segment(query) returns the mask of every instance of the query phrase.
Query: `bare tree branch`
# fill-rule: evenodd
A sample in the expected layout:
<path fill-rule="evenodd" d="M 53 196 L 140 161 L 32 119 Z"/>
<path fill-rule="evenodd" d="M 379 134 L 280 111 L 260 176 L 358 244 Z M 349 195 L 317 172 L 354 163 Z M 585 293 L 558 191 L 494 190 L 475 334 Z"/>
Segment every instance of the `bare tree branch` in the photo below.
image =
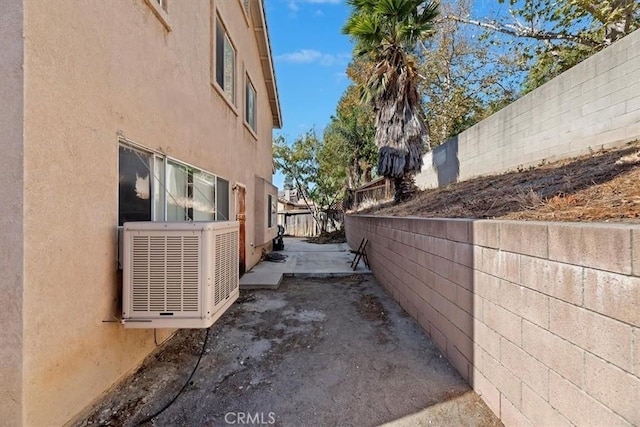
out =
<path fill-rule="evenodd" d="M 559 32 L 554 32 L 523 26 L 518 22 L 519 25 L 504 24 L 496 21 L 487 22 L 465 18 L 454 15 L 448 15 L 444 18 L 459 22 L 474 25 L 491 30 L 516 37 L 525 37 L 543 41 L 558 40 L 564 40 L 590 47 L 599 47 L 603 44 L 590 39 L 578 35 Z"/>

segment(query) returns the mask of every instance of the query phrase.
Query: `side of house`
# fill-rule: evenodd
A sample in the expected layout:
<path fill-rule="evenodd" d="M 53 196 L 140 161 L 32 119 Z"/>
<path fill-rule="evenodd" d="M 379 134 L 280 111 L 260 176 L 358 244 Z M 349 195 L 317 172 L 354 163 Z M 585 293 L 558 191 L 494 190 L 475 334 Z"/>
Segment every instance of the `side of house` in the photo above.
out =
<path fill-rule="evenodd" d="M 0 87 L 10 95 L 0 108 L 1 132 L 8 138 L 7 155 L 3 160 L 2 182 L 16 182 L 15 188 L 0 189 L 3 233 L 2 266 L 8 266 L 11 280 L 2 283 L 3 297 L 9 295 L 2 345 L 0 378 L 9 385 L 0 403 L 0 418 L 12 425 L 60 425 L 68 421 L 139 364 L 154 348 L 154 330 L 124 329 L 117 320 L 121 310 L 121 277 L 117 270 L 117 226 L 132 220 L 168 220 L 175 221 L 244 219 L 244 267 L 248 269 L 260 260 L 261 250 L 270 244 L 277 231 L 269 200 L 277 198 L 277 190 L 272 184 L 272 129 L 282 124 L 262 0 L 128 0 L 112 2 L 9 0 L 0 5 L 3 70 Z M 158 330 L 157 341 L 167 338 L 172 330 Z"/>
<path fill-rule="evenodd" d="M 24 206 L 23 196 L 24 172 L 22 167 L 23 159 L 23 125 L 24 115 L 23 84 L 24 80 L 23 69 L 24 52 L 22 38 L 24 8 L 21 1 L 9 2 L 1 1 L 0 7 L 0 145 L 2 152 L 0 159 L 0 235 L 2 239 L 0 254 L 0 269 L 2 276 L 0 283 L 0 293 L 4 307 L 0 312 L 0 320 L 3 326 L 0 330 L 0 408 L 0 420 L 16 420 L 15 424 L 20 424 L 22 403 L 23 294 L 22 285 L 25 277 L 23 232 L 24 220 L 22 214 Z"/>

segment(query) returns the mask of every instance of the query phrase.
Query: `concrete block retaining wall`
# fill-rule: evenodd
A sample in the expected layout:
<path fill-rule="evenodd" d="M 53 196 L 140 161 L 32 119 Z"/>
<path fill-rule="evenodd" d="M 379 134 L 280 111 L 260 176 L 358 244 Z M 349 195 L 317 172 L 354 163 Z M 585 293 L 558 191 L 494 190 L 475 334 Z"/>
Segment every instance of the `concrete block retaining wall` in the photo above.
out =
<path fill-rule="evenodd" d="M 476 220 L 348 216 L 346 220 L 347 237 L 351 247 L 356 248 L 362 238 L 369 238 L 367 250 L 372 269 L 377 279 L 429 335 L 452 364 L 506 425 L 640 425 L 640 225 L 583 224 Z"/>
<path fill-rule="evenodd" d="M 430 188 L 481 175 L 497 173 L 523 166 L 536 165 L 541 162 L 571 157 L 586 153 L 591 149 L 616 146 L 640 137 L 640 34 L 640 30 L 625 37 L 467 130 L 425 155 L 423 171 L 415 178 L 420 188 Z"/>

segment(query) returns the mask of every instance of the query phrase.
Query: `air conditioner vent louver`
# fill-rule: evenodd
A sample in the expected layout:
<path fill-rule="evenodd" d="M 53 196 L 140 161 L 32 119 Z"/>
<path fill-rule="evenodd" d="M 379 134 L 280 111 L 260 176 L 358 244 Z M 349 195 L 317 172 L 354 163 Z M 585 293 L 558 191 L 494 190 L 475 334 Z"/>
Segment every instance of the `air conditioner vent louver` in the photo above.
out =
<path fill-rule="evenodd" d="M 215 286 L 216 291 L 214 305 L 218 305 L 222 301 L 227 298 L 238 284 L 236 280 L 236 271 L 238 268 L 238 232 L 234 231 L 216 236 L 216 257 Z"/>
<path fill-rule="evenodd" d="M 197 299 L 200 279 L 197 259 L 199 250 L 200 240 L 199 236 L 155 236 L 133 235 L 133 256 L 134 260 L 132 275 L 133 298 L 132 303 L 134 312 L 197 312 L 199 308 Z"/>
<path fill-rule="evenodd" d="M 124 224 L 123 315 L 126 327 L 145 328 L 168 327 L 208 327 L 236 300 L 239 292 L 238 263 L 238 222 L 159 223 L 140 222 Z"/>

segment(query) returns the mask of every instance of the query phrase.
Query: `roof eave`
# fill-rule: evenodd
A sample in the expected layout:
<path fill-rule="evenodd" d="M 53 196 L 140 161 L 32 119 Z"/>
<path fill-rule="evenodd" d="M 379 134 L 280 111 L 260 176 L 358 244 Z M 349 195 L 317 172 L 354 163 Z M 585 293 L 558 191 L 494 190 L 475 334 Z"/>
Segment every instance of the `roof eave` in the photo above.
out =
<path fill-rule="evenodd" d="M 270 104 L 272 112 L 273 122 L 273 127 L 279 129 L 282 127 L 282 118 L 277 86 L 275 75 L 268 31 L 263 0 L 255 0 L 258 5 L 258 20 L 254 26 L 254 30 L 257 38 L 261 64 L 267 89 Z"/>

